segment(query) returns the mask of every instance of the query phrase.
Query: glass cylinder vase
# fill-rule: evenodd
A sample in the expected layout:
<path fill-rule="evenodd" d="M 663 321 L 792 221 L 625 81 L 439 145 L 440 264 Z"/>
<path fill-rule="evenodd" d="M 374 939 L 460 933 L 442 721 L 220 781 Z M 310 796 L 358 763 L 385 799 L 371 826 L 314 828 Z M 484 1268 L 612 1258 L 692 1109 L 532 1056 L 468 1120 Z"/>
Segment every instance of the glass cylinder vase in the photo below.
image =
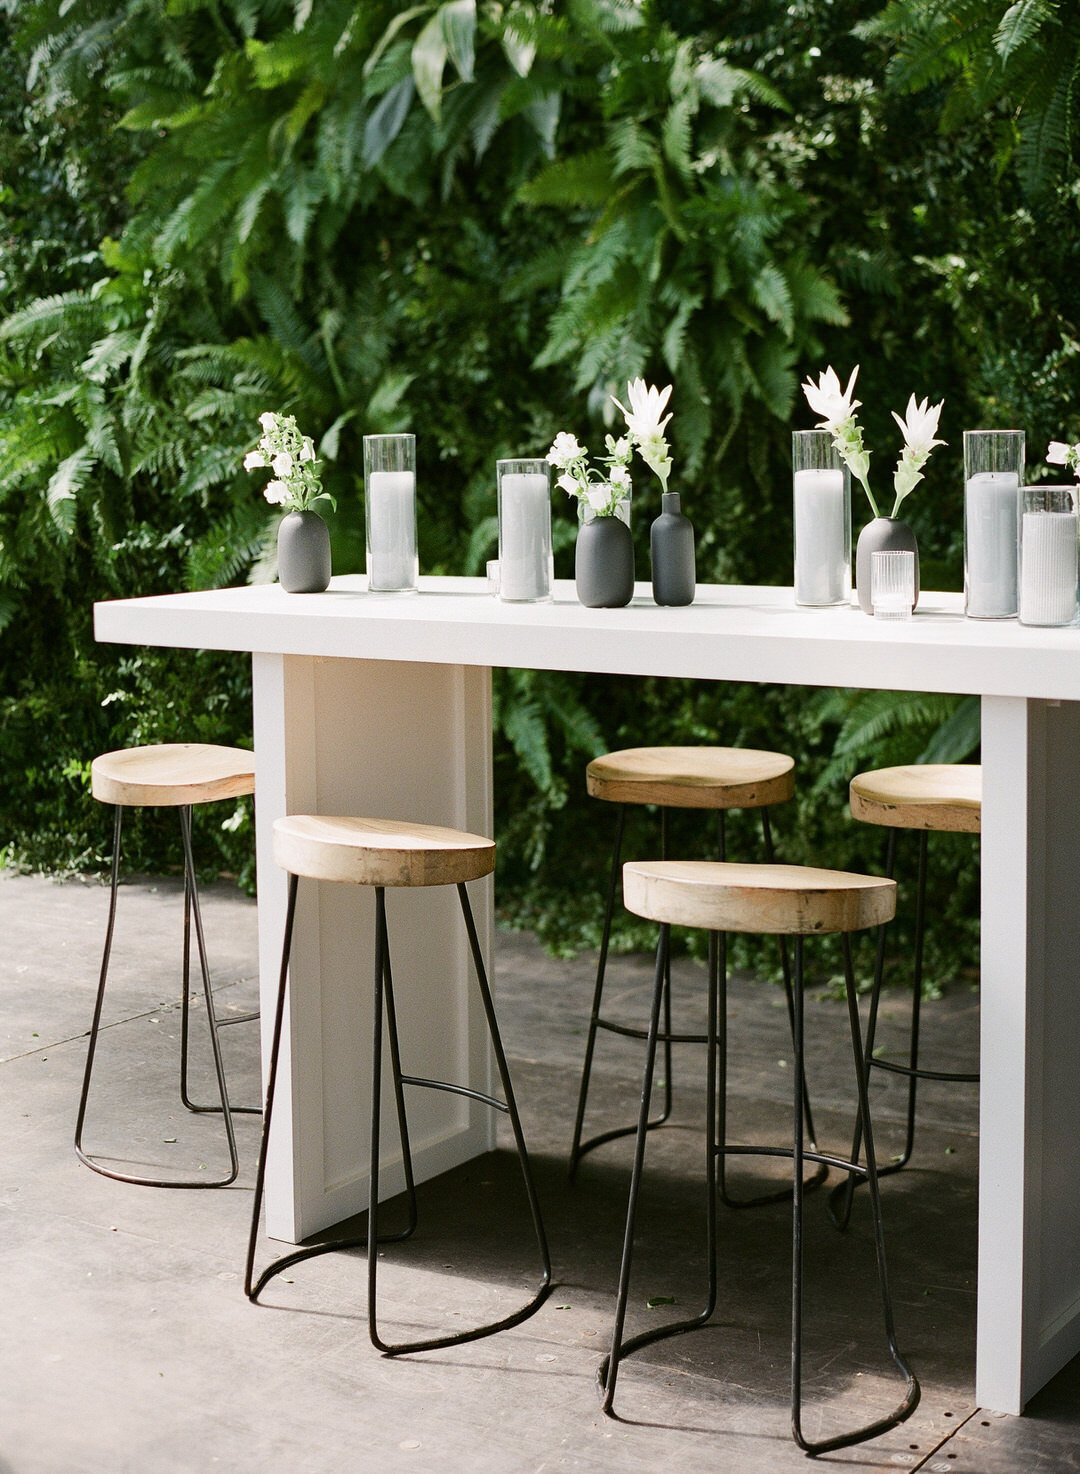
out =
<path fill-rule="evenodd" d="M 1077 616 L 1078 574 L 1078 550 L 1080 546 L 1080 518 L 1077 511 L 1077 492 L 1074 486 L 1040 486 L 1023 489 L 1020 539 L 1018 612 L 1020 622 L 1026 625 L 1059 626 L 1072 624 Z"/>
<path fill-rule="evenodd" d="M 418 584 L 418 552 L 415 477 L 415 436 L 410 434 L 364 436 L 364 460 L 366 559 L 369 592 L 416 592 Z"/>
<path fill-rule="evenodd" d="M 551 599 L 553 576 L 551 512 L 550 467 L 545 459 L 503 459 L 497 461 L 499 597 L 503 602 L 541 602 Z"/>
<path fill-rule="evenodd" d="M 827 430 L 793 431 L 792 442 L 794 529 L 794 595 L 797 606 L 826 607 L 849 603 L 851 591 L 851 547 L 850 476 Z"/>
<path fill-rule="evenodd" d="M 1018 554 L 1020 523 L 1020 489 L 1023 485 L 1025 465 L 1025 436 L 1022 430 L 977 430 L 964 432 L 964 575 L 966 616 L 979 619 L 1016 618 L 1018 606 Z"/>

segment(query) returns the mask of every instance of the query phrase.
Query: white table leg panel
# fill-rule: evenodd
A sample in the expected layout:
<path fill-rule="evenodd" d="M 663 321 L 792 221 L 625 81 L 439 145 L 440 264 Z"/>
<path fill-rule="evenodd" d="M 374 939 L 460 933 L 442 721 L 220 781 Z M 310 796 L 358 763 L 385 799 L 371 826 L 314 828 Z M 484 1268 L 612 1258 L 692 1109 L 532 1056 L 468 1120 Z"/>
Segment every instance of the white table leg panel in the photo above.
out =
<path fill-rule="evenodd" d="M 490 670 L 478 667 L 256 654 L 253 658 L 260 964 L 264 1065 L 268 1054 L 284 924 L 287 881 L 272 859 L 272 820 L 284 813 L 356 814 L 446 825 L 492 834 Z M 369 889 L 301 881 L 290 990 L 266 1187 L 267 1227 L 272 1237 L 295 1243 L 367 1206 L 374 895 Z M 470 977 L 467 945 L 455 887 L 387 892 L 388 920 L 404 1071 L 490 1090 L 492 1071 L 481 1006 Z M 460 1097 L 407 1088 L 410 1133 L 417 1180 L 431 1177 L 494 1146 L 493 1112 Z M 382 1197 L 400 1191 L 403 1183 L 392 1094 L 384 1084 Z M 469 887 L 484 955 L 491 962 L 494 888 L 490 878 Z"/>
<path fill-rule="evenodd" d="M 1080 1347 L 1080 782 L 1080 703 L 982 697 L 983 826 L 982 835 L 980 1222 L 976 1398 L 983 1407 L 1014 1414 Z"/>

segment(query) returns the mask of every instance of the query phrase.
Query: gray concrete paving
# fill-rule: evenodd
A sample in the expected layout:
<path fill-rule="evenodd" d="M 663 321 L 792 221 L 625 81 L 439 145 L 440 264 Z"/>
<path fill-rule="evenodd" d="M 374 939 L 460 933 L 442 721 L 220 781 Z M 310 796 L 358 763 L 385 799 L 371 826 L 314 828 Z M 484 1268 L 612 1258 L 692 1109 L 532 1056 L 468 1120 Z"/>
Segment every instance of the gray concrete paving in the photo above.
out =
<path fill-rule="evenodd" d="M 516 1329 L 466 1347 L 394 1361 L 379 1357 L 367 1339 L 363 1255 L 320 1257 L 272 1284 L 260 1309 L 246 1303 L 240 1284 L 258 1126 L 238 1118 L 242 1176 L 233 1188 L 196 1193 L 127 1187 L 91 1173 L 74 1159 L 71 1137 L 106 911 L 103 886 L 0 873 L 0 1128 L 4 1168 L 0 1184 L 0 1474 L 383 1474 L 538 1474 L 561 1470 L 786 1472 L 807 1467 L 787 1433 L 790 1213 L 784 1205 L 720 1214 L 720 1307 L 710 1329 L 661 1344 L 627 1363 L 620 1384 L 621 1422 L 599 1415 L 593 1376 L 609 1332 L 629 1159 L 626 1141 L 588 1156 L 572 1189 L 564 1169 L 594 964 L 550 960 L 528 936 L 500 935 L 497 996 L 551 1238 L 558 1288 L 541 1312 Z M 915 1160 L 884 1189 L 900 1339 L 924 1383 L 923 1405 L 900 1431 L 818 1462 L 871 1470 L 905 1468 L 973 1474 L 1080 1469 L 1080 1362 L 1065 1370 L 1022 1419 L 989 1417 L 973 1404 L 976 1102 L 972 1086 L 927 1088 Z M 125 885 L 114 961 L 116 970 L 87 1142 L 103 1155 L 173 1171 L 212 1170 L 223 1160 L 219 1122 L 180 1109 L 173 1076 L 178 1030 L 180 891 L 173 879 Z M 503 1314 L 525 1294 L 533 1268 L 514 1162 L 503 1142 L 499 1151 L 421 1189 L 421 1227 L 410 1244 L 386 1250 L 379 1285 L 391 1334 Z M 846 1236 L 830 1228 L 818 1193 L 807 1211 L 807 1430 L 813 1435 L 888 1407 L 897 1391 L 880 1344 L 867 1213 L 861 1204 Z M 673 1311 L 646 1301 L 674 1296 L 677 1315 L 696 1305 L 703 1285 L 700 1112 L 692 1049 L 677 1058 L 675 1119 L 651 1142 L 630 1315 L 635 1329 Z M 731 1133 L 748 1140 L 784 1140 L 789 1129 L 790 1051 L 779 991 L 740 977 L 732 990 Z M 842 1149 L 852 1124 L 844 1007 L 815 992 L 809 1006 L 809 1072 L 821 1141 Z M 226 885 L 208 888 L 205 911 L 220 1008 L 241 1012 L 254 1000 L 255 907 Z M 641 1046 L 606 1038 L 598 1060 L 593 1130 L 632 1117 Z M 973 1068 L 978 1000 L 961 989 L 926 1006 L 928 1038 Z M 258 1099 L 255 1029 L 242 1024 L 226 1032 L 231 1089 L 238 1100 Z M 647 957 L 617 958 L 611 984 L 628 1020 L 640 1018 L 651 971 Z M 879 1073 L 874 1085 L 883 1156 L 900 1141 L 902 1087 Z M 675 971 L 681 1024 L 692 1029 L 700 1017 L 701 969 L 684 961 Z M 905 1000 L 889 998 L 887 1049 L 903 1036 Z M 732 1171 L 732 1189 L 749 1190 L 768 1168 Z"/>

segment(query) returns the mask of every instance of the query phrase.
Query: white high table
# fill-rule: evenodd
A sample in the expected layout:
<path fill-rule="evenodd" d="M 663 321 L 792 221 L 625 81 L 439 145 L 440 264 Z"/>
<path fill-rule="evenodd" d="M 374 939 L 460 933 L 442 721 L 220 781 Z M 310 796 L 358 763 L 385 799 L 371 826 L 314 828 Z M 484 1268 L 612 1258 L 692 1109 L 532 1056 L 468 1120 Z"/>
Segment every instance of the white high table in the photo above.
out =
<path fill-rule="evenodd" d="M 879 623 L 854 609 L 796 610 L 791 589 L 701 586 L 691 608 L 658 609 L 643 585 L 624 610 L 585 610 L 564 583 L 547 606 L 502 605 L 479 579 L 423 579 L 418 596 L 368 596 L 362 578 L 340 578 L 323 595 L 291 596 L 272 585 L 97 604 L 96 638 L 112 642 L 252 652 L 260 956 L 264 1004 L 276 988 L 286 882 L 271 860 L 271 822 L 286 812 L 354 813 L 442 824 L 492 833 L 490 669 L 512 667 L 733 681 L 971 693 L 982 698 L 981 1131 L 976 1398 L 982 1406 L 1014 1414 L 1080 1347 L 1080 630 L 965 621 L 959 595 L 928 593 L 910 624 Z M 294 1242 L 366 1206 L 366 1168 L 362 1102 L 369 1050 L 371 949 L 370 897 L 350 887 L 302 885 L 275 1143 L 267 1185 L 268 1226 L 274 1236 Z M 487 1089 L 490 1062 L 467 979 L 465 946 L 451 888 L 388 896 L 403 1048 L 410 1073 L 449 1072 Z M 490 1115 L 465 1099 L 424 1092 L 409 1105 L 418 1176 L 431 1176 L 492 1146 Z M 490 954 L 493 892 L 488 881 L 473 887 L 480 935 Z M 387 1170 L 387 1193 L 399 1191 L 402 1178 Z"/>

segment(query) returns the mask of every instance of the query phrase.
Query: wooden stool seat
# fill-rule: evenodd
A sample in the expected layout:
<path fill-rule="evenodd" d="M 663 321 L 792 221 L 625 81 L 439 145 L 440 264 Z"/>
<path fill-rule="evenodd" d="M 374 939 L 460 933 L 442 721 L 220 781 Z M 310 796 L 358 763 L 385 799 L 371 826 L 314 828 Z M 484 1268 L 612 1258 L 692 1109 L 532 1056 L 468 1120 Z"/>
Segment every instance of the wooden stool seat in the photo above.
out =
<path fill-rule="evenodd" d="M 274 855 L 276 863 L 289 873 L 314 879 L 379 887 L 422 887 L 464 883 L 486 876 L 494 871 L 496 846 L 492 839 L 445 827 L 369 818 L 292 815 L 274 821 Z"/>
<path fill-rule="evenodd" d="M 653 804 L 665 807 L 716 809 L 762 807 L 791 799 L 794 791 L 794 760 L 784 754 L 766 751 L 705 746 L 627 748 L 591 760 L 586 769 L 587 791 L 594 798 L 617 803 Z"/>
<path fill-rule="evenodd" d="M 859 821 L 887 827 L 934 831 L 979 833 L 981 822 L 981 766 L 977 764 L 916 764 L 875 770 L 859 774 L 850 783 L 850 804 L 852 816 Z"/>
<path fill-rule="evenodd" d="M 722 932 L 807 935 L 865 929 L 890 921 L 895 912 L 896 886 L 892 880 L 844 872 L 791 865 L 742 864 L 701 861 L 628 862 L 623 869 L 625 907 L 633 913 L 658 922 Z"/>
<path fill-rule="evenodd" d="M 243 749 L 216 745 L 191 743 L 187 744 L 166 744 L 129 748 L 100 755 L 91 762 L 92 796 L 104 803 L 133 807 L 156 806 L 186 806 L 252 794 L 255 786 L 253 753 Z"/>

